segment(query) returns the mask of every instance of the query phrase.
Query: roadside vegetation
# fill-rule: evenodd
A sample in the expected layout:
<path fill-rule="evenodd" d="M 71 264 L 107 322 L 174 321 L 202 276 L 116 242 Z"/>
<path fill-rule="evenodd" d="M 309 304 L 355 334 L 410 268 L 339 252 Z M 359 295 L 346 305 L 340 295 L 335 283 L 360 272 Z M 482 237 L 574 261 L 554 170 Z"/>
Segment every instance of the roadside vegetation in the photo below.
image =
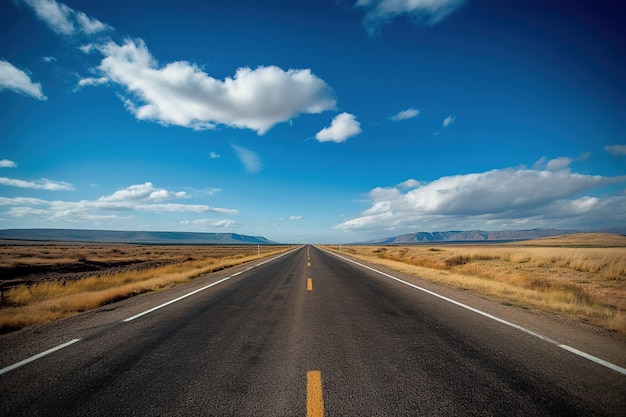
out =
<path fill-rule="evenodd" d="M 503 303 L 550 312 L 626 335 L 626 236 L 599 234 L 581 234 L 562 237 L 504 244 L 454 244 L 395 246 L 343 246 L 342 252 L 383 265 L 393 269 L 442 284 L 472 291 L 500 299 Z"/>
<path fill-rule="evenodd" d="M 51 321 L 93 309 L 143 293 L 161 290 L 203 275 L 250 261 L 258 258 L 257 246 L 167 246 L 121 245 L 82 246 L 76 245 L 31 245 L 22 246 L 8 245 L 0 247 L 0 268 L 3 273 L 0 307 L 0 334 L 30 326 Z M 290 248 L 275 246 L 261 246 L 261 256 L 275 255 Z"/>

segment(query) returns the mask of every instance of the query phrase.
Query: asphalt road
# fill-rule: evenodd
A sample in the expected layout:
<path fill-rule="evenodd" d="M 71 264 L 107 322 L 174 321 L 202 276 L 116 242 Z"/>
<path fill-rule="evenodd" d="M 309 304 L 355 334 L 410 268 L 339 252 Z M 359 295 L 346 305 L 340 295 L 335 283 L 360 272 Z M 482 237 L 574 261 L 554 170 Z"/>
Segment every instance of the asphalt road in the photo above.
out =
<path fill-rule="evenodd" d="M 573 353 L 554 343 L 403 284 L 308 245 L 261 265 L 250 264 L 206 277 L 161 293 L 142 296 L 52 324 L 0 337 L 0 415 L 5 416 L 399 416 L 504 415 L 508 416 L 563 415 L 626 415 L 626 375 Z M 35 355 L 57 348 L 39 358 Z"/>

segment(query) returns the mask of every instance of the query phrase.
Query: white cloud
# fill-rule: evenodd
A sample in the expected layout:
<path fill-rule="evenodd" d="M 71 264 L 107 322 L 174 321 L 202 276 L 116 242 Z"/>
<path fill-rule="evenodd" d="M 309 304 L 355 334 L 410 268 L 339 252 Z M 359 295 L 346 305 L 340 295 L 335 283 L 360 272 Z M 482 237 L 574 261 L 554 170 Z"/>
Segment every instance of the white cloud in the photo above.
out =
<path fill-rule="evenodd" d="M 37 17 L 48 25 L 57 34 L 69 36 L 81 32 L 90 35 L 99 32 L 112 29 L 110 26 L 95 19 L 89 17 L 83 12 L 77 12 L 66 5 L 53 0 L 23 0 L 24 3 L 31 7 Z"/>
<path fill-rule="evenodd" d="M 98 201 L 109 202 L 143 201 L 161 201 L 165 200 L 186 198 L 187 194 L 183 191 L 177 192 L 167 191 L 169 190 L 155 188 L 151 182 L 145 182 L 147 183 L 134 185 L 119 190 L 109 196 L 104 196 L 99 198 Z"/>
<path fill-rule="evenodd" d="M 61 181 L 54 181 L 44 178 L 34 181 L 28 181 L 17 179 L 12 179 L 4 177 L 0 177 L 0 185 L 12 186 L 14 187 L 55 191 L 69 191 L 74 190 L 73 186 L 69 183 Z"/>
<path fill-rule="evenodd" d="M 293 215 L 289 217 L 289 220 L 292 221 L 298 221 L 302 219 L 304 217 L 300 215 Z"/>
<path fill-rule="evenodd" d="M 316 139 L 320 142 L 333 142 L 338 143 L 345 142 L 350 137 L 357 135 L 362 132 L 360 124 L 356 119 L 356 116 L 345 112 L 336 116 L 332 121 L 330 126 L 323 129 L 316 134 Z"/>
<path fill-rule="evenodd" d="M 154 187 L 149 181 L 145 183 L 133 185 L 118 190 L 112 194 L 103 196 L 95 200 L 65 201 L 51 201 L 24 197 L 14 198 L 0 197 L 0 206 L 14 206 L 4 214 L 14 217 L 33 217 L 33 221 L 64 222 L 78 222 L 82 221 L 97 222 L 108 220 L 118 220 L 126 218 L 116 213 L 146 212 L 151 213 L 215 213 L 227 215 L 236 215 L 240 212 L 235 209 L 214 207 L 202 204 L 186 204 L 166 202 L 168 200 L 178 200 L 190 197 L 184 192 L 178 192 Z"/>
<path fill-rule="evenodd" d="M 409 16 L 414 22 L 429 26 L 439 23 L 462 4 L 464 0 L 358 0 L 354 7 L 364 9 L 366 13 L 362 23 L 371 34 L 375 34 L 381 26 L 389 22 L 396 17 L 404 15 Z"/>
<path fill-rule="evenodd" d="M 77 91 L 86 86 L 96 86 L 108 83 L 109 82 L 108 78 L 104 77 L 97 77 L 99 78 L 91 77 L 86 77 L 88 78 L 84 78 L 80 79 L 77 85 L 74 89 L 74 91 Z"/>
<path fill-rule="evenodd" d="M 76 20 L 80 27 L 82 31 L 87 34 L 93 34 L 104 31 L 111 30 L 112 27 L 98 20 L 89 17 L 83 12 L 79 11 L 75 13 Z"/>
<path fill-rule="evenodd" d="M 17 205 L 37 205 L 46 204 L 47 202 L 46 200 L 36 199 L 37 198 L 19 197 L 15 197 L 11 198 L 7 197 L 0 197 L 0 206 Z"/>
<path fill-rule="evenodd" d="M 47 100 L 47 97 L 43 93 L 41 83 L 33 83 L 29 75 L 25 72 L 17 68 L 6 60 L 0 60 L 0 91 L 8 89 L 20 94 L 30 96 L 39 100 Z"/>
<path fill-rule="evenodd" d="M 251 129 L 262 135 L 275 125 L 304 113 L 314 114 L 333 109 L 336 103 L 331 88 L 308 69 L 290 69 L 286 71 L 275 66 L 237 69 L 233 78 L 215 79 L 193 64 L 185 61 L 177 61 L 161 66 L 151 54 L 142 40 L 126 40 L 122 46 L 110 41 L 98 48 L 104 57 L 98 69 L 103 77 L 123 87 L 135 97 L 126 99 L 126 107 L 140 120 L 153 120 L 165 125 L 176 125 L 200 130 L 214 128 L 218 125 Z"/>
<path fill-rule="evenodd" d="M 400 111 L 400 112 L 396 114 L 389 117 L 390 120 L 394 121 L 398 121 L 410 119 L 416 117 L 421 112 L 417 109 L 413 108 L 408 108 L 408 109 Z"/>
<path fill-rule="evenodd" d="M 193 225 L 198 226 L 204 228 L 228 228 L 236 225 L 238 221 L 227 219 L 198 219 L 196 220 L 184 220 L 179 223 L 182 225 Z"/>
<path fill-rule="evenodd" d="M 562 170 L 568 168 L 571 163 L 573 162 L 572 158 L 566 157 L 560 157 L 549 160 L 545 157 L 542 157 L 533 164 L 533 168 L 536 170 L 542 170 L 557 171 Z"/>
<path fill-rule="evenodd" d="M 256 173 L 260 172 L 263 166 L 261 160 L 255 152 L 243 147 L 232 144 L 232 147 L 248 173 Z"/>
<path fill-rule="evenodd" d="M 221 155 L 213 151 L 209 153 L 210 160 L 211 159 L 217 159 L 221 158 Z"/>
<path fill-rule="evenodd" d="M 626 155 L 626 145 L 608 145 L 604 147 L 606 151 L 616 156 Z"/>
<path fill-rule="evenodd" d="M 13 161 L 7 159 L 3 159 L 1 160 L 0 161 L 0 168 L 12 168 L 17 167 L 17 163 L 16 163 Z"/>
<path fill-rule="evenodd" d="M 442 125 L 445 128 L 449 126 L 455 122 L 456 118 L 454 115 L 449 115 L 443 120 Z"/>
<path fill-rule="evenodd" d="M 90 43 L 88 44 L 82 45 L 77 48 L 82 52 L 86 54 L 88 54 L 94 51 L 96 51 L 98 50 L 98 46 L 96 44 Z"/>
<path fill-rule="evenodd" d="M 559 157 L 548 161 L 546 168 L 552 171 L 556 171 L 564 169 L 568 167 L 572 163 L 572 159 L 568 157 Z"/>
<path fill-rule="evenodd" d="M 415 188 L 421 185 L 421 182 L 414 179 L 409 179 L 405 181 L 399 184 L 398 183 L 398 187 L 405 188 Z"/>
<path fill-rule="evenodd" d="M 212 207 L 206 205 L 190 204 L 167 203 L 165 204 L 140 204 L 133 207 L 133 209 L 140 211 L 153 212 L 189 212 L 202 213 L 211 212 L 223 214 L 234 215 L 239 214 L 238 210 Z"/>
<path fill-rule="evenodd" d="M 51 63 L 56 61 L 57 59 L 53 56 L 45 56 L 47 57 L 43 57 L 42 60 L 47 63 Z"/>
<path fill-rule="evenodd" d="M 208 187 L 210 188 L 203 189 L 202 192 L 208 195 L 213 195 L 217 193 L 222 191 L 222 189 L 220 188 L 212 187 Z"/>
<path fill-rule="evenodd" d="M 573 173 L 568 169 L 559 171 L 519 169 L 510 168 L 479 173 L 443 177 L 429 183 L 424 183 L 408 191 L 402 191 L 400 187 L 376 188 L 369 193 L 370 207 L 359 215 L 340 224 L 335 228 L 345 230 L 376 230 L 380 232 L 394 230 L 416 230 L 425 231 L 482 227 L 488 227 L 496 222 L 511 224 L 516 222 L 531 223 L 538 227 L 551 227 L 558 223 L 574 228 L 592 224 L 614 225 L 624 221 L 623 207 L 626 196 L 595 198 L 586 196 L 578 197 L 581 193 L 613 183 L 626 182 L 626 177 L 604 177 Z M 596 212 L 590 208 L 601 208 Z"/>

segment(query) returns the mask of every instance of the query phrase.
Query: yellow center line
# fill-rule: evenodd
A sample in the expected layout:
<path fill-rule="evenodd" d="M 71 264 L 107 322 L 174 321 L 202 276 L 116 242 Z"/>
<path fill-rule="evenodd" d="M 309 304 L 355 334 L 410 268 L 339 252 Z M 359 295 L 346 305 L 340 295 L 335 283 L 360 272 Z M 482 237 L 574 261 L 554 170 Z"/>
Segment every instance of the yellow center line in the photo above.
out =
<path fill-rule="evenodd" d="M 311 265 L 310 261 L 309 263 L 308 261 L 307 266 L 310 267 Z"/>
<path fill-rule="evenodd" d="M 308 291 L 312 291 L 313 289 L 312 282 L 312 278 L 307 278 L 307 289 Z"/>
<path fill-rule="evenodd" d="M 324 404 L 322 394 L 322 388 L 321 371 L 309 371 L 307 374 L 307 417 L 324 417 Z"/>

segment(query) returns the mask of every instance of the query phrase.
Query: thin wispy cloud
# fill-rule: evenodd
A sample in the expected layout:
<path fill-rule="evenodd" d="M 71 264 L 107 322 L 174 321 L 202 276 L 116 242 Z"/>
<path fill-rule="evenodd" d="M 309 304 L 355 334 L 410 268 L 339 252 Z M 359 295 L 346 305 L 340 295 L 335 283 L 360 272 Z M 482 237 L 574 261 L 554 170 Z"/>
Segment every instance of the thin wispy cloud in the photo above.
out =
<path fill-rule="evenodd" d="M 355 115 L 344 112 L 338 115 L 332 120 L 331 125 L 318 132 L 315 137 L 320 142 L 331 142 L 340 143 L 344 142 L 349 138 L 360 134 L 362 131 L 360 124 L 356 119 Z"/>
<path fill-rule="evenodd" d="M 365 11 L 365 15 L 363 19 L 363 25 L 371 35 L 377 34 L 381 27 L 396 18 L 403 16 L 409 17 L 414 23 L 427 26 L 435 25 L 443 20 L 462 4 L 464 0 L 358 0 L 354 7 Z"/>
<path fill-rule="evenodd" d="M 420 111 L 417 109 L 413 108 L 409 108 L 401 111 L 389 117 L 390 120 L 394 121 L 398 121 L 407 120 L 415 117 L 419 115 Z"/>
<path fill-rule="evenodd" d="M 198 219 L 194 220 L 184 220 L 179 223 L 182 225 L 191 225 L 205 229 L 222 228 L 229 228 L 235 226 L 237 223 L 237 221 L 229 219 Z"/>
<path fill-rule="evenodd" d="M 112 29 L 111 26 L 88 16 L 84 12 L 77 11 L 62 3 L 52 0 L 22 0 L 24 4 L 28 5 L 34 12 L 36 16 L 48 26 L 52 30 L 58 34 L 69 36 L 79 33 L 90 35 Z"/>
<path fill-rule="evenodd" d="M 217 159 L 221 158 L 221 155 L 217 153 L 212 151 L 212 152 L 209 153 L 209 158 L 212 159 Z"/>
<path fill-rule="evenodd" d="M 231 144 L 232 147 L 235 151 L 239 159 L 244 166 L 246 172 L 251 173 L 256 173 L 260 172 L 263 166 L 261 161 L 258 155 L 253 151 L 249 149 L 237 145 Z"/>
<path fill-rule="evenodd" d="M 449 115 L 443 120 L 442 125 L 443 128 L 446 128 L 453 124 L 456 120 L 456 116 L 452 115 Z"/>
<path fill-rule="evenodd" d="M 32 97 L 39 100 L 47 100 L 47 97 L 44 95 L 41 84 L 33 82 L 28 74 L 24 71 L 19 69 L 12 64 L 5 60 L 0 60 L 0 91 L 7 89 L 20 94 Z"/>
<path fill-rule="evenodd" d="M 604 147 L 605 150 L 613 155 L 618 156 L 626 155 L 626 145 L 608 145 Z"/>
<path fill-rule="evenodd" d="M 567 157 L 560 157 L 548 160 L 545 156 L 536 161 L 533 165 L 533 169 L 538 170 L 543 170 L 556 171 L 566 169 L 570 166 L 574 159 Z"/>
<path fill-rule="evenodd" d="M 75 189 L 70 183 L 61 181 L 55 181 L 44 178 L 34 181 L 28 181 L 17 179 L 13 179 L 4 177 L 0 177 L 0 185 L 31 189 L 45 190 L 52 191 L 70 191 Z"/>

